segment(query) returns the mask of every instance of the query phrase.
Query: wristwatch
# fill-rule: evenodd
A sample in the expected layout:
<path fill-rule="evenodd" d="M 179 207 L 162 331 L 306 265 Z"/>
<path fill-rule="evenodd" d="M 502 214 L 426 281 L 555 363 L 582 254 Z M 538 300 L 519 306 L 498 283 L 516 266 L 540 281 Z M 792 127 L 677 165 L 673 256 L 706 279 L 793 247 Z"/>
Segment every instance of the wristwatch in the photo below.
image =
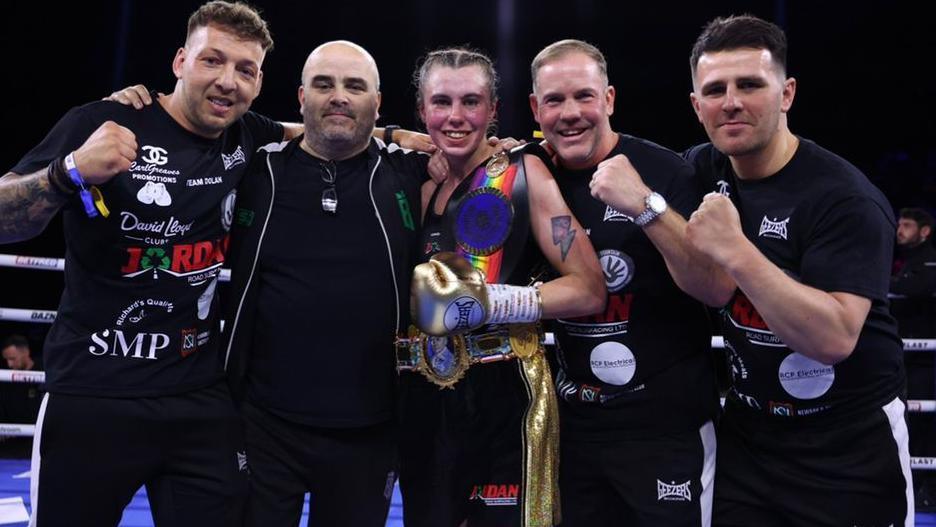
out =
<path fill-rule="evenodd" d="M 667 203 L 663 196 L 656 192 L 651 192 L 645 200 L 646 209 L 634 218 L 633 222 L 637 225 L 643 227 L 650 223 L 667 210 Z"/>

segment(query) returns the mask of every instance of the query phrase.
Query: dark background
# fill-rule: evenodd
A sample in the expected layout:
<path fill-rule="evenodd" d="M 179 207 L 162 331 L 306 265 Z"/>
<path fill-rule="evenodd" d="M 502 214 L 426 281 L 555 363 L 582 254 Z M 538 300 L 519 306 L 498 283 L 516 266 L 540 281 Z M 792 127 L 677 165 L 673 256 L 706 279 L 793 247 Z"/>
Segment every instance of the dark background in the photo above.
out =
<path fill-rule="evenodd" d="M 865 172 L 887 195 L 894 207 L 936 205 L 936 147 L 934 139 L 936 47 L 926 2 L 719 1 L 686 3 L 665 0 L 629 1 L 570 0 L 563 2 L 523 0 L 391 1 L 257 2 L 274 33 L 275 47 L 265 60 L 263 92 L 252 108 L 279 120 L 300 120 L 296 95 L 300 68 L 308 52 L 323 41 L 348 38 L 371 51 L 381 71 L 383 102 L 380 123 L 417 128 L 410 77 L 420 54 L 444 45 L 469 44 L 493 56 L 501 75 L 500 134 L 528 139 L 536 126 L 529 111 L 530 59 L 545 45 L 562 38 L 581 38 L 598 45 L 608 57 L 610 81 L 617 88 L 614 129 L 644 137 L 679 151 L 706 139 L 687 100 L 691 88 L 688 64 L 689 49 L 703 24 L 714 16 L 748 12 L 772 20 L 785 29 L 789 38 L 788 73 L 798 79 L 798 92 L 789 118 L 792 130 L 844 156 Z M 50 2 L 15 0 L 5 5 L 2 26 L 3 73 L 2 148 L 0 160 L 4 172 L 34 145 L 69 107 L 103 97 L 118 88 L 137 83 L 168 93 L 174 86 L 170 60 L 184 40 L 187 17 L 202 2 L 110 1 L 58 4 Z M 0 307 L 55 309 L 62 286 L 62 273 L 0 268 Z M 45 233 L 35 240 L 0 247 L 0 253 L 62 257 L 64 250 L 60 220 L 55 218 Z M 48 326 L 44 324 L 0 324 L 0 338 L 13 331 L 27 332 L 37 346 Z"/>

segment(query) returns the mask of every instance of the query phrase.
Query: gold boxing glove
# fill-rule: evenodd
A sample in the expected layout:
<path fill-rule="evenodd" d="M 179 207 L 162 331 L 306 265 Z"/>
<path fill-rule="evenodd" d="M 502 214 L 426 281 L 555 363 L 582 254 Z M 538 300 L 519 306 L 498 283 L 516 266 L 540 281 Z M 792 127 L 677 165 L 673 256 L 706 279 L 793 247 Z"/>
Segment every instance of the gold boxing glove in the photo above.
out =
<path fill-rule="evenodd" d="M 442 252 L 435 255 L 427 262 L 416 266 L 413 273 L 411 293 L 411 312 L 414 324 L 426 334 L 434 336 L 462 333 L 483 325 L 487 318 L 488 308 L 488 299 L 483 274 L 472 266 L 466 259 L 453 252 Z"/>
<path fill-rule="evenodd" d="M 443 252 L 435 255 L 426 263 L 417 265 L 413 275 L 411 295 L 411 311 L 414 324 L 425 333 L 434 336 L 463 333 L 486 324 L 527 323 L 539 320 L 542 310 L 538 289 L 501 284 L 485 284 L 483 273 L 472 267 L 468 261 L 456 253 Z"/>

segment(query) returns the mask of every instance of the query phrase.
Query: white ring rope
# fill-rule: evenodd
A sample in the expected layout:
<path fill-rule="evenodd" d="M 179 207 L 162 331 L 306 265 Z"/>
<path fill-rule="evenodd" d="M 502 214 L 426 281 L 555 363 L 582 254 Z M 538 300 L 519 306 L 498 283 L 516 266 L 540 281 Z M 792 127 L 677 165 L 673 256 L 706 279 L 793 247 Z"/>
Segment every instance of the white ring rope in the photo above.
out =
<path fill-rule="evenodd" d="M 64 271 L 65 263 L 63 258 L 24 256 L 20 255 L 0 254 L 0 267 L 8 267 L 55 271 Z M 55 320 L 56 312 L 52 310 L 38 310 L 0 307 L 0 321 L 51 323 Z M 0 368 L 0 383 L 22 383 L 39 384 L 45 382 L 45 373 L 40 371 L 4 370 Z M 0 437 L 34 437 L 35 425 L 8 423 L 0 423 Z M 936 351 L 936 339 L 903 339 L 904 351 Z M 936 400 L 907 400 L 907 411 L 917 413 L 936 413 Z M 915 470 L 936 471 L 936 457 L 910 457 L 911 468 Z M 725 348 L 723 336 L 712 336 L 711 346 L 715 349 Z M 230 280 L 230 269 L 222 269 L 218 281 L 226 282 Z M 555 341 L 553 333 L 546 333 L 546 345 L 553 345 Z"/>
<path fill-rule="evenodd" d="M 0 254 L 0 267 L 9 267 L 27 269 L 31 269 L 55 271 L 63 271 L 65 267 L 65 260 L 61 258 L 26 256 L 22 255 Z M 218 280 L 224 282 L 230 281 L 230 269 L 222 269 Z"/>

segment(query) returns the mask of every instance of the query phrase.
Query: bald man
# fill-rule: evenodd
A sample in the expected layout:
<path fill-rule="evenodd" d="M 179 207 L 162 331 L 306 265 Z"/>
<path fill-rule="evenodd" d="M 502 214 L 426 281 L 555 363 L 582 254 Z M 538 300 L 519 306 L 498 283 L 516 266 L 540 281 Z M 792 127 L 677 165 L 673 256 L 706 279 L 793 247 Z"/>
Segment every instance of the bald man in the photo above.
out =
<path fill-rule="evenodd" d="M 260 150 L 241 188 L 231 237 L 232 289 L 225 318 L 231 326 L 225 351 L 228 367 L 245 421 L 251 478 L 246 525 L 295 527 L 299 521 L 305 491 L 312 492 L 309 526 L 384 526 L 396 473 L 395 384 L 394 335 L 408 326 L 408 290 L 416 244 L 420 185 L 425 176 L 428 156 L 411 153 L 371 138 L 380 105 L 379 76 L 372 56 L 354 43 L 339 41 L 322 45 L 310 54 L 303 68 L 298 97 L 305 134 L 285 143 L 269 145 Z"/>

